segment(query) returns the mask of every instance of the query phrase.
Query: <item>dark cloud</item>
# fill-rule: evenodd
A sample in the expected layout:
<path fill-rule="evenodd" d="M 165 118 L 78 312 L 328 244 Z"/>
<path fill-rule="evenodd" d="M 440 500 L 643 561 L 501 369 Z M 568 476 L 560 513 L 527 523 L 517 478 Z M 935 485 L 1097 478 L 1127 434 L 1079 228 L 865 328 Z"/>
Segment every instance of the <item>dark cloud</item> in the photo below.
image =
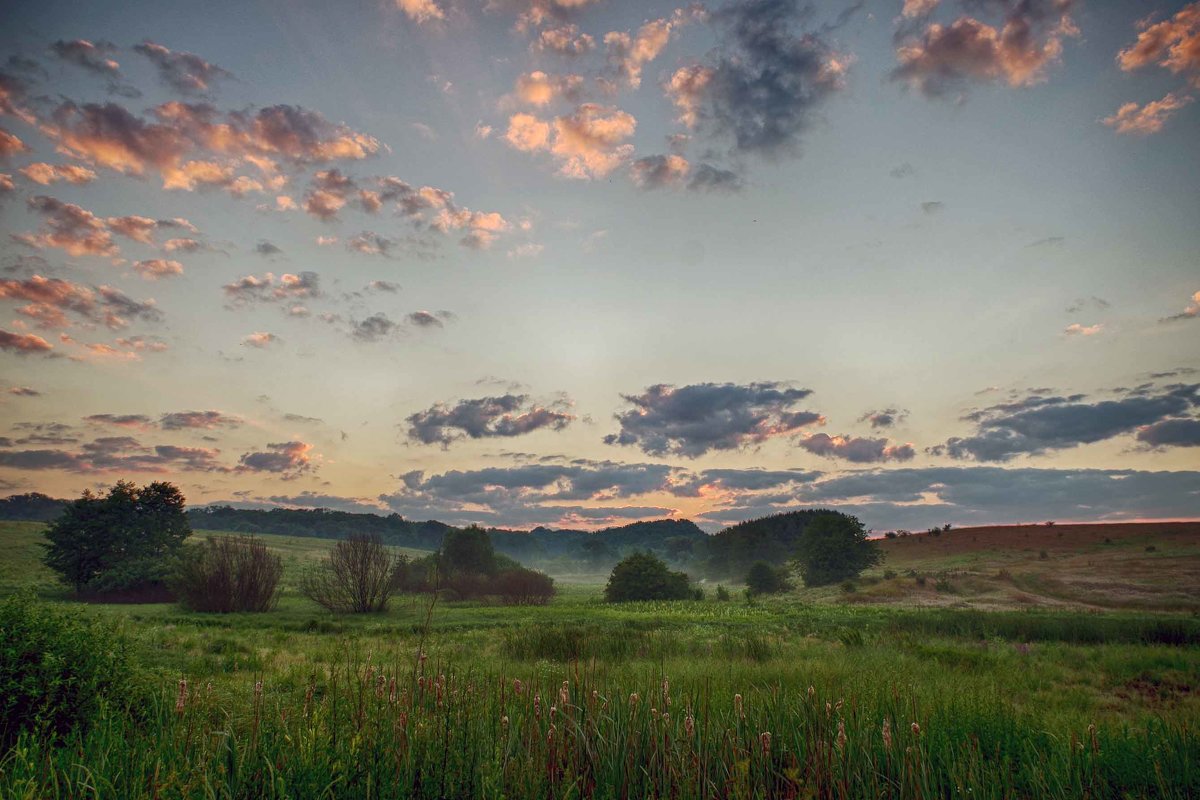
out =
<path fill-rule="evenodd" d="M 278 276 L 268 271 L 261 277 L 249 275 L 223 286 L 222 290 L 234 307 L 240 307 L 253 302 L 270 302 L 279 301 L 290 302 L 321 296 L 320 277 L 316 272 L 305 271 L 297 274 L 285 273 Z"/>
<path fill-rule="evenodd" d="M 921 208 L 924 213 L 928 215 L 936 214 L 944 209 L 945 205 L 942 201 L 928 201 L 921 203 Z"/>
<path fill-rule="evenodd" d="M 797 154 L 803 134 L 813 125 L 819 106 L 843 87 L 844 69 L 849 60 L 835 52 L 823 39 L 823 31 L 806 30 L 812 11 L 795 0 L 735 0 L 712 13 L 711 18 L 719 31 L 719 43 L 711 63 L 681 70 L 671 81 L 672 95 L 685 120 L 693 120 L 699 129 L 732 141 L 732 152 L 770 157 Z"/>
<path fill-rule="evenodd" d="M 373 280 L 366 287 L 367 291 L 372 291 L 390 293 L 396 293 L 400 291 L 401 286 L 394 282 L 383 280 Z"/>
<path fill-rule="evenodd" d="M 107 77 L 120 76 L 119 64 L 112 56 L 118 52 L 116 45 L 103 39 L 95 42 L 81 39 L 71 41 L 59 40 L 50 45 L 50 51 L 61 60 L 71 63 L 93 73 Z"/>
<path fill-rule="evenodd" d="M 905 162 L 889 171 L 890 176 L 897 179 L 902 179 L 915 175 L 915 169 L 909 162 Z"/>
<path fill-rule="evenodd" d="M 829 435 L 822 432 L 797 438 L 796 445 L 816 455 L 843 459 L 856 463 L 876 463 L 888 461 L 909 461 L 916 455 L 912 444 L 892 444 L 885 438 L 856 437 L 849 435 Z"/>
<path fill-rule="evenodd" d="M 1025 246 L 1028 248 L 1059 247 L 1065 243 L 1065 237 L 1059 236 L 1050 236 L 1034 241 Z"/>
<path fill-rule="evenodd" d="M 152 419 L 146 415 L 136 414 L 125 414 L 121 415 L 108 413 L 101 413 L 87 416 L 83 418 L 85 422 L 96 424 L 109 425 L 120 427 L 139 428 L 149 428 L 152 424 Z"/>
<path fill-rule="evenodd" d="M 705 192 L 737 192 L 743 188 L 742 178 L 734 171 L 719 168 L 707 163 L 700 163 L 692 171 L 687 186 L 689 190 Z"/>
<path fill-rule="evenodd" d="M 674 454 L 694 458 L 713 450 L 736 450 L 774 438 L 794 434 L 803 428 L 823 422 L 820 413 L 795 409 L 796 404 L 810 395 L 812 391 L 777 382 L 762 382 L 743 385 L 706 383 L 677 387 L 661 384 L 649 387 L 640 395 L 622 395 L 634 408 L 614 415 L 621 427 L 620 433 L 605 437 L 606 444 L 635 445 L 650 455 Z"/>
<path fill-rule="evenodd" d="M 444 310 L 432 313 L 423 310 L 410 313 L 406 318 L 409 323 L 420 328 L 444 327 L 444 323 L 454 319 L 453 313 Z"/>
<path fill-rule="evenodd" d="M 7 390 L 9 394 L 25 397 L 34 397 L 41 396 L 41 392 L 30 387 L 19 386 L 17 387 L 12 387 Z"/>
<path fill-rule="evenodd" d="M 162 45 L 147 40 L 133 47 L 134 51 L 146 57 L 154 64 L 163 83 L 183 94 L 192 95 L 208 95 L 217 81 L 233 77 L 230 72 L 191 53 L 170 50 Z"/>
<path fill-rule="evenodd" d="M 1137 440 L 1152 447 L 1168 447 L 1172 446 L 1189 447 L 1200 446 L 1200 419 L 1182 418 L 1165 420 L 1140 428 L 1136 436 Z"/>
<path fill-rule="evenodd" d="M 715 490 L 734 493 L 755 492 L 770 490 L 795 489 L 800 486 L 811 483 L 822 476 L 823 472 L 794 469 L 780 470 L 753 469 L 710 469 L 695 473 L 681 473 L 671 482 L 670 493 L 683 497 L 700 497 L 711 493 Z"/>
<path fill-rule="evenodd" d="M 1016 402 L 995 405 L 967 415 L 965 419 L 977 424 L 976 433 L 967 437 L 953 437 L 944 444 L 930 449 L 933 454 L 962 459 L 971 458 L 982 461 L 1007 461 L 1019 455 L 1036 455 L 1109 439 L 1188 413 L 1200 404 L 1200 384 L 1176 384 L 1160 389 L 1145 388 L 1121 399 L 1086 402 L 1083 395 L 1047 397 L 1033 395 Z"/>
<path fill-rule="evenodd" d="M 128 436 L 98 437 L 81 446 L 78 451 L 52 450 L 29 450 L 0 453 L 0 466 L 31 470 L 60 470 L 79 473 L 123 473 L 127 472 L 168 473 L 176 471 L 226 472 L 228 468 L 218 462 L 219 451 L 205 448 L 180 447 L 172 445 L 143 446 L 138 440 Z"/>
<path fill-rule="evenodd" d="M 357 340 L 367 342 L 376 342 L 391 335 L 399 330 L 400 324 L 393 321 L 384 313 L 378 312 L 360 321 L 354 322 L 351 329 L 351 336 Z"/>
<path fill-rule="evenodd" d="M 1084 298 L 1077 298 L 1069 307 L 1065 309 L 1066 313 L 1073 314 L 1086 310 L 1104 310 L 1110 308 L 1110 303 L 1104 299 L 1096 296 Z"/>
<path fill-rule="evenodd" d="M 278 474 L 289 480 L 297 477 L 315 468 L 310 455 L 313 445 L 298 441 L 277 443 L 269 443 L 266 450 L 243 454 L 239 460 L 239 470 L 254 472 L 264 472 Z"/>
<path fill-rule="evenodd" d="M 498 396 L 461 400 L 453 404 L 438 403 L 428 409 L 410 415 L 406 420 L 409 426 L 407 434 L 410 440 L 424 444 L 440 444 L 447 448 L 455 440 L 520 436 L 540 429 L 561 430 L 575 420 L 576 416 L 568 411 L 569 403 L 562 401 L 548 405 L 539 405 L 524 394 L 506 394 Z"/>
<path fill-rule="evenodd" d="M 204 411 L 184 411 L 164 413 L 159 420 L 160 426 L 165 430 L 235 428 L 243 424 L 242 419 L 214 410 Z"/>
<path fill-rule="evenodd" d="M 353 513 L 369 513 L 378 514 L 385 510 L 378 502 L 368 498 L 349 498 L 336 495 L 326 494 L 310 491 L 304 491 L 294 495 L 275 495 L 263 498 L 273 506 L 281 506 L 301 508 L 322 508 Z"/>
<path fill-rule="evenodd" d="M 884 409 L 868 411 L 858 418 L 858 422 L 869 422 L 872 429 L 889 428 L 893 427 L 906 419 L 909 412 L 906 410 L 894 408 L 886 408 Z"/>
<path fill-rule="evenodd" d="M 282 254 L 283 250 L 272 242 L 265 240 L 260 240 L 255 248 L 255 252 L 260 255 L 267 257 Z"/>

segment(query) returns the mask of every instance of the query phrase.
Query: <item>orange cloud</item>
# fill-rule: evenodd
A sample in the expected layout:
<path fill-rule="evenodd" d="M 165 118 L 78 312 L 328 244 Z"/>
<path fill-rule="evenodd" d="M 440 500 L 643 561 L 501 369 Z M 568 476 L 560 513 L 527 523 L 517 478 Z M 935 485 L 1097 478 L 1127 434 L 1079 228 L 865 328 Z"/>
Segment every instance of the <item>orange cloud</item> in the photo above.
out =
<path fill-rule="evenodd" d="M 37 335 L 16 333 L 0 330 L 0 349 L 13 352 L 19 355 L 48 352 L 53 350 L 53 345 Z"/>
<path fill-rule="evenodd" d="M 1122 70 L 1132 71 L 1154 63 L 1176 74 L 1191 73 L 1190 80 L 1193 86 L 1200 88 L 1200 2 L 1194 2 L 1180 10 L 1171 18 L 1154 24 L 1149 17 L 1137 23 L 1140 31 L 1134 44 L 1118 54 L 1116 60 Z"/>
<path fill-rule="evenodd" d="M 395 0 L 397 8 L 404 12 L 410 19 L 420 24 L 436 20 L 442 20 L 446 17 L 444 11 L 432 0 Z"/>
<path fill-rule="evenodd" d="M 682 25 L 689 21 L 690 15 L 682 9 L 677 9 L 670 18 L 662 18 L 644 23 L 636 33 L 613 31 L 605 35 L 604 42 L 607 48 L 610 62 L 616 70 L 619 77 L 631 87 L 636 88 L 640 86 L 642 71 L 645 65 L 656 58 L 667 45 L 672 34 Z"/>
<path fill-rule="evenodd" d="M 151 259 L 149 260 L 141 260 L 134 263 L 133 267 L 144 279 L 153 280 L 183 274 L 183 267 L 181 263 L 175 260 L 159 259 Z"/>
<path fill-rule="evenodd" d="M 89 183 L 96 178 L 96 173 L 88 168 L 72 164 L 60 165 L 53 165 L 43 162 L 37 162 L 20 169 L 20 173 L 32 182 L 42 185 L 48 185 L 60 182 L 65 182 L 77 185 Z"/>
<path fill-rule="evenodd" d="M 1119 108 L 1116 113 L 1102 120 L 1103 124 L 1115 129 L 1117 133 L 1126 134 L 1147 135 L 1161 131 L 1168 119 L 1178 110 L 1193 102 L 1193 98 L 1189 96 L 1180 97 L 1174 93 L 1169 93 L 1159 100 L 1149 102 L 1140 107 L 1136 102 L 1126 103 Z"/>

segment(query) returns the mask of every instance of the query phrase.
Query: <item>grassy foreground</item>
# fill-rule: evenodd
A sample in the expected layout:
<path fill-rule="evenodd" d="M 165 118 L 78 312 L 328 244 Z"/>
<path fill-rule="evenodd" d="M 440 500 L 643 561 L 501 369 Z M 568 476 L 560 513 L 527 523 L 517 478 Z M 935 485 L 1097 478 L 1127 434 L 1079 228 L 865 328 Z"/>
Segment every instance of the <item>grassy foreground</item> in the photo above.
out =
<path fill-rule="evenodd" d="M 879 605 L 792 596 L 749 604 L 745 600 L 605 605 L 595 584 L 569 584 L 551 605 L 535 609 L 442 603 L 430 609 L 425 598 L 398 597 L 386 614 L 361 617 L 330 616 L 287 588 L 277 611 L 258 615 L 191 615 L 168 605 L 86 606 L 57 599 L 26 548 L 17 547 L 0 560 L 1 592 L 32 584 L 52 602 L 113 625 L 132 640 L 145 669 L 149 700 L 108 707 L 93 726 L 56 744 L 26 737 L 0 761 L 0 797 L 382 797 L 912 797 L 1200 797 L 1200 702 L 1194 689 L 1200 670 L 1200 621 L 1191 613 L 1095 611 L 1059 607 L 1015 610 Z"/>

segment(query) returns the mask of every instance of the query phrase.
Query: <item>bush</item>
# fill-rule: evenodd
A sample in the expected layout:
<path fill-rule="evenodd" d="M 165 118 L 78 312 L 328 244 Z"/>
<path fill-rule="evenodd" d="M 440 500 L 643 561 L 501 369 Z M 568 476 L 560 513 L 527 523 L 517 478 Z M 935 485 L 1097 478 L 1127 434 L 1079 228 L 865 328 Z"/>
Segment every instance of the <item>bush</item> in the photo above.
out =
<path fill-rule="evenodd" d="M 134 703 L 139 696 L 132 652 L 126 639 L 106 624 L 79 619 L 72 614 L 37 603 L 30 593 L 20 593 L 0 601 L 0 752 L 5 752 L 22 731 L 45 737 L 57 737 L 88 724 L 107 702 Z"/>
<path fill-rule="evenodd" d="M 670 600 L 695 599 L 695 594 L 685 573 L 670 571 L 664 561 L 649 553 L 634 553 L 617 564 L 613 569 L 605 589 L 605 599 L 609 602 L 648 600 Z"/>
<path fill-rule="evenodd" d="M 840 587 L 843 593 L 847 593 L 848 594 L 856 592 L 856 586 L 854 582 L 850 580 L 846 580 L 841 583 Z"/>
<path fill-rule="evenodd" d="M 747 596 L 754 596 L 764 594 L 777 594 L 790 591 L 793 587 L 788 578 L 788 571 L 786 567 L 776 568 L 763 561 L 758 561 L 752 565 L 745 579 L 745 583 L 747 587 Z"/>
<path fill-rule="evenodd" d="M 883 578 L 886 580 L 891 580 L 897 578 L 897 574 L 893 569 L 888 569 L 883 572 Z"/>
<path fill-rule="evenodd" d="M 225 613 L 239 611 L 262 612 L 271 610 L 275 605 L 283 569 L 281 557 L 269 551 L 265 544 L 251 536 L 224 537 L 207 537 L 205 543 L 188 546 L 179 562 L 171 585 L 182 606 L 193 611 Z"/>
<path fill-rule="evenodd" d="M 337 542 L 326 559 L 319 566 L 308 571 L 301 580 L 300 589 L 303 594 L 331 611 L 338 613 L 369 613 L 383 611 L 396 587 L 404 561 L 401 556 L 393 559 L 377 534 L 352 534 L 348 539 Z"/>
<path fill-rule="evenodd" d="M 918 587 L 925 587 L 927 582 L 926 576 L 922 575 L 917 575 L 915 578 L 915 582 Z"/>
<path fill-rule="evenodd" d="M 493 581 L 493 591 L 507 605 L 545 605 L 555 594 L 554 581 L 551 577 L 538 571 L 522 568 L 501 571 Z"/>
<path fill-rule="evenodd" d="M 723 585 L 718 584 L 715 591 L 715 600 L 723 602 L 728 601 L 732 598 L 729 592 Z"/>

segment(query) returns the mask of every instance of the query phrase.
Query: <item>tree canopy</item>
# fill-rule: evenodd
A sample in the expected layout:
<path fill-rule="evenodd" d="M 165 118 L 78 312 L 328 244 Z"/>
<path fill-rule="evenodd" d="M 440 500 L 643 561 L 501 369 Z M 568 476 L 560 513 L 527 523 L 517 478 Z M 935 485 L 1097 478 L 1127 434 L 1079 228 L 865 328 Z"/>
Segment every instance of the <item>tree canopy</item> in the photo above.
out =
<path fill-rule="evenodd" d="M 809 523 L 798 543 L 794 563 L 807 586 L 828 585 L 856 577 L 865 569 L 883 560 L 876 543 L 867 538 L 867 530 L 857 518 L 843 514 L 830 514 L 820 515 Z"/>
<path fill-rule="evenodd" d="M 751 567 L 746 576 L 745 581 L 748 595 L 753 596 L 765 594 L 777 594 L 792 590 L 792 585 L 789 579 L 789 571 L 787 567 L 775 567 L 764 561 L 757 561 Z"/>
<path fill-rule="evenodd" d="M 176 554 L 191 531 L 184 509 L 185 500 L 178 487 L 166 482 L 154 482 L 140 488 L 131 482 L 119 481 L 104 496 L 87 491 L 78 499 L 70 503 L 47 530 L 44 563 L 78 592 L 140 590 L 163 584 L 170 570 L 169 556 Z"/>

